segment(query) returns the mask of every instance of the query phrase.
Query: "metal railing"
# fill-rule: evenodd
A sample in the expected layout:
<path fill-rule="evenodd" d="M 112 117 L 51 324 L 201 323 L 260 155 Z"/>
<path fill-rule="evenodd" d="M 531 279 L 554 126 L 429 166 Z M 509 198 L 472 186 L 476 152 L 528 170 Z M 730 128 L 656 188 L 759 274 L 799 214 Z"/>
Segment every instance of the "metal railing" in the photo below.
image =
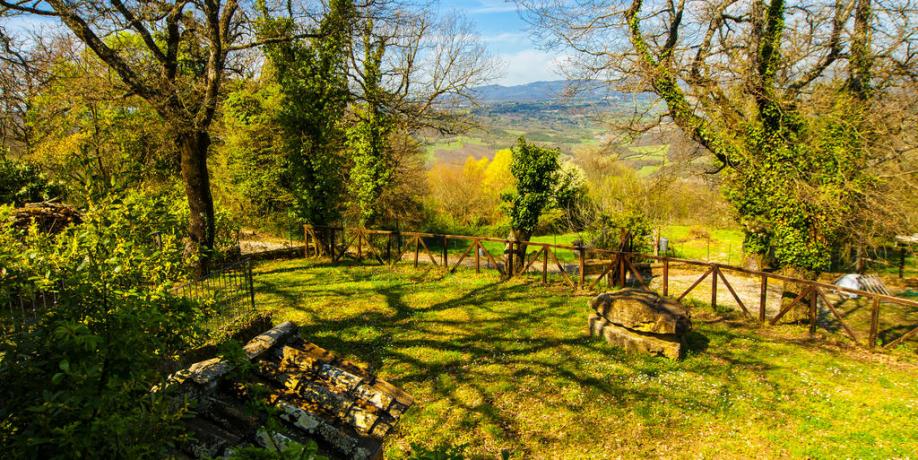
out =
<path fill-rule="evenodd" d="M 206 328 L 226 331 L 256 315 L 254 295 L 254 286 L 251 260 L 245 260 L 210 271 L 206 276 L 177 285 L 169 291 L 171 295 L 202 303 L 211 314 Z M 0 298 L 0 337 L 32 332 L 43 315 L 59 305 L 60 295 L 64 285 L 45 289 L 19 289 L 3 292 Z"/>
<path fill-rule="evenodd" d="M 212 269 L 202 278 L 192 280 L 172 288 L 170 294 L 202 303 L 213 309 L 213 314 L 208 323 L 209 329 L 225 332 L 235 328 L 257 315 L 254 292 L 254 280 L 251 260 L 245 259 L 225 266 L 218 269 Z"/>

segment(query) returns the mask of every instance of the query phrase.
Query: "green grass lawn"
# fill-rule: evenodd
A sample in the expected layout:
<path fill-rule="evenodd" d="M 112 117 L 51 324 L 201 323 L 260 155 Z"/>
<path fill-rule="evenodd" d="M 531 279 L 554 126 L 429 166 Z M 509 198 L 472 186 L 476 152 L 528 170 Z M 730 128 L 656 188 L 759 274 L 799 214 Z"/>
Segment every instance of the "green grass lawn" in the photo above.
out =
<path fill-rule="evenodd" d="M 741 265 L 743 252 L 742 251 L 743 236 L 742 231 L 735 229 L 714 229 L 696 226 L 678 225 L 668 225 L 662 229 L 661 236 L 668 238 L 670 249 L 674 251 L 677 257 L 696 260 L 716 262 L 735 265 Z M 704 237 L 705 232 L 710 238 Z"/>
<path fill-rule="evenodd" d="M 680 362 L 628 354 L 586 336 L 586 297 L 572 297 L 568 291 L 528 284 L 520 279 L 500 283 L 494 273 L 475 274 L 468 271 L 446 276 L 438 271 L 422 269 L 324 265 L 296 260 L 260 264 L 255 277 L 258 308 L 273 313 L 275 321 L 296 320 L 310 340 L 342 355 L 371 364 L 382 377 L 405 389 L 417 399 L 416 406 L 407 412 L 387 445 L 387 458 L 405 458 L 413 444 L 428 448 L 463 446 L 468 457 L 499 458 L 503 451 L 513 458 L 769 457 L 854 458 L 908 457 L 918 452 L 918 378 L 918 363 L 826 347 L 808 340 L 803 328 L 781 327 L 759 331 L 731 322 L 705 322 L 697 313 L 688 356 Z"/>

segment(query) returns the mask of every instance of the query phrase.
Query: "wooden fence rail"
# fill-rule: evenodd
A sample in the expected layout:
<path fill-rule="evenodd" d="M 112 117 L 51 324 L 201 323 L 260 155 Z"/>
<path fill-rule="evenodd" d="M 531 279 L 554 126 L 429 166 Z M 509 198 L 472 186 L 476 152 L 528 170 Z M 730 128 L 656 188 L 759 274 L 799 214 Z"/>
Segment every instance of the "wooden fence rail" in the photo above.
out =
<path fill-rule="evenodd" d="M 503 279 L 533 273 L 539 274 L 543 284 L 548 284 L 550 274 L 557 274 L 564 285 L 583 292 L 595 292 L 604 279 L 608 287 L 636 286 L 650 291 L 653 266 L 662 269 L 659 289 L 663 296 L 671 296 L 671 273 L 675 265 L 697 268 L 703 272 L 690 286 L 675 297 L 680 302 L 706 280 L 710 282 L 710 306 L 717 309 L 720 284 L 724 287 L 746 318 L 764 324 L 774 325 L 798 305 L 807 310 L 807 320 L 810 333 L 814 333 L 818 325 L 819 306 L 821 302 L 853 343 L 873 349 L 878 343 L 883 306 L 893 305 L 899 308 L 918 309 L 918 301 L 820 282 L 722 264 L 632 252 L 487 237 L 416 232 L 402 232 L 356 228 L 346 230 L 342 227 L 316 227 L 305 225 L 305 257 L 329 257 L 334 263 L 349 258 L 359 261 L 372 260 L 384 265 L 394 265 L 408 258 L 416 268 L 424 255 L 433 265 L 453 274 L 468 259 L 470 267 L 480 274 L 483 262 L 486 269 L 496 270 Z M 869 329 L 865 337 L 859 336 L 839 308 L 848 296 L 863 296 L 870 304 Z M 767 308 L 769 297 L 768 287 L 771 280 L 796 285 L 799 289 L 798 294 L 769 319 Z M 759 285 L 757 306 L 744 301 L 724 272 L 756 279 Z M 881 348 L 893 348 L 918 334 L 918 325 L 909 325 L 902 334 L 884 344 Z M 449 252 L 450 243 L 455 241 L 465 245 L 459 257 L 451 263 Z M 564 264 L 559 257 L 559 251 L 567 251 L 576 256 L 576 263 Z M 504 246 L 502 253 L 495 256 L 483 243 L 498 243 Z M 649 266 L 652 274 L 646 279 L 638 265 Z M 588 275 L 588 266 L 599 267 L 598 274 Z M 427 242 L 440 245 L 438 255 Z M 828 298 L 829 294 L 838 296 L 841 301 L 834 302 Z"/>

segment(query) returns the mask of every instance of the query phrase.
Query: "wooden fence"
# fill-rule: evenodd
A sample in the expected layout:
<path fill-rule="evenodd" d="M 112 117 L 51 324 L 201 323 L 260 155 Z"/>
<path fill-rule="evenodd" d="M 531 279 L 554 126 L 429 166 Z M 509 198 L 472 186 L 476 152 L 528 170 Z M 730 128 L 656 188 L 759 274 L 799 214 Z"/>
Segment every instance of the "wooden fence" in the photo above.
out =
<path fill-rule="evenodd" d="M 887 310 L 908 322 L 918 316 L 918 301 L 878 293 L 841 287 L 832 284 L 722 264 L 639 253 L 556 244 L 473 236 L 377 230 L 358 228 L 345 230 L 341 227 L 314 227 L 306 225 L 305 229 L 305 257 L 329 257 L 334 263 L 346 258 L 362 261 L 374 260 L 381 264 L 392 265 L 406 260 L 416 267 L 425 260 L 451 273 L 463 266 L 481 272 L 482 268 L 496 270 L 502 278 L 534 274 L 540 275 L 542 283 L 549 284 L 550 279 L 556 279 L 574 290 L 594 293 L 604 280 L 608 287 L 632 286 L 652 290 L 652 281 L 658 279 L 657 289 L 664 297 L 676 294 L 675 298 L 681 302 L 707 279 L 710 283 L 710 306 L 717 310 L 721 283 L 746 318 L 765 324 L 775 325 L 797 306 L 805 308 L 809 332 L 814 334 L 819 324 L 820 303 L 825 306 L 827 322 L 834 320 L 854 344 L 872 349 L 877 346 L 883 332 L 881 348 L 895 347 L 916 336 L 918 324 L 901 324 L 901 320 L 886 321 L 881 332 L 881 317 Z M 867 331 L 856 332 L 851 316 L 861 307 L 845 312 L 840 307 L 854 296 L 863 297 L 869 305 L 869 319 L 860 322 L 867 326 Z M 757 298 L 743 300 L 726 274 L 757 282 Z M 687 288 L 677 291 L 671 281 L 673 270 L 702 272 Z M 791 298 L 770 299 L 769 284 L 793 285 L 797 293 Z M 459 256 L 451 261 L 449 249 L 453 242 L 458 242 Z M 486 243 L 499 244 L 503 249 L 496 255 L 486 247 Z M 769 317 L 768 304 L 776 300 L 779 307 Z M 570 262 L 563 262 L 558 255 L 566 250 Z M 522 260 L 513 260 L 519 254 L 525 254 Z M 654 270 L 661 272 L 657 277 L 652 274 Z"/>

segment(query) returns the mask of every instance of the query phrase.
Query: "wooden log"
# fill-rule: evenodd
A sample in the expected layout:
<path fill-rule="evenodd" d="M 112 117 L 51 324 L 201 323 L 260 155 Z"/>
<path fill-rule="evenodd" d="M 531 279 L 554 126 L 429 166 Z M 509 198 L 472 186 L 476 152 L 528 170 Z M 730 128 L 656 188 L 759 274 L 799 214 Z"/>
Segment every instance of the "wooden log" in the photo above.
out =
<path fill-rule="evenodd" d="M 470 245 L 466 250 L 460 257 L 456 263 L 452 268 L 449 273 L 454 273 L 456 269 L 460 266 L 465 257 L 467 257 L 467 256 L 473 248 L 474 247 Z"/>
<path fill-rule="evenodd" d="M 846 324 L 844 320 L 835 307 L 828 299 L 823 292 L 817 290 L 818 295 L 826 304 L 829 309 L 838 320 L 848 335 L 849 335 L 856 345 L 859 344 L 859 340 L 851 328 Z"/>
<path fill-rule="evenodd" d="M 770 322 L 771 325 L 775 325 L 785 314 L 791 310 L 791 308 L 801 301 L 804 298 L 812 291 L 813 287 L 807 286 L 804 290 L 800 292 L 796 298 L 790 303 L 786 306 L 782 308 L 779 312 Z"/>
<path fill-rule="evenodd" d="M 448 258 L 448 240 L 445 234 L 442 238 L 442 246 L 443 244 L 442 253 L 442 257 L 443 267 L 448 270 L 449 269 Z"/>

